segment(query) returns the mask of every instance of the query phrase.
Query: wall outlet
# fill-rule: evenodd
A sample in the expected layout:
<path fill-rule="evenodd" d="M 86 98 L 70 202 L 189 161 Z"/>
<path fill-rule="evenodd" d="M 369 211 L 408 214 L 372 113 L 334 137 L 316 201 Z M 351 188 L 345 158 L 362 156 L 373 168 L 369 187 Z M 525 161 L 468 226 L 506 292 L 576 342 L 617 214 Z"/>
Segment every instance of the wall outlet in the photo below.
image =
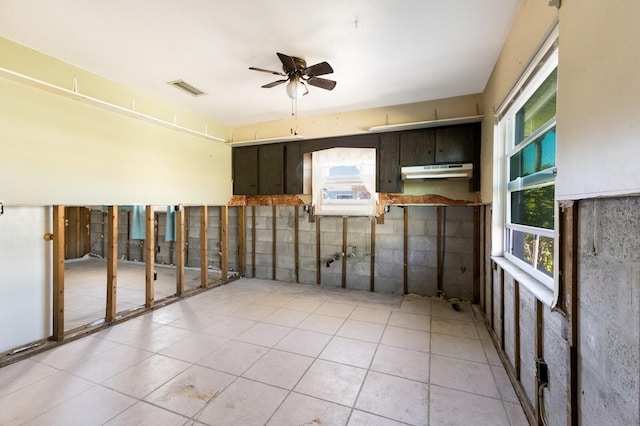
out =
<path fill-rule="evenodd" d="M 547 364 L 544 360 L 543 358 L 537 358 L 536 361 L 536 379 L 541 383 L 548 383 L 549 378 L 548 377 L 548 368 Z"/>

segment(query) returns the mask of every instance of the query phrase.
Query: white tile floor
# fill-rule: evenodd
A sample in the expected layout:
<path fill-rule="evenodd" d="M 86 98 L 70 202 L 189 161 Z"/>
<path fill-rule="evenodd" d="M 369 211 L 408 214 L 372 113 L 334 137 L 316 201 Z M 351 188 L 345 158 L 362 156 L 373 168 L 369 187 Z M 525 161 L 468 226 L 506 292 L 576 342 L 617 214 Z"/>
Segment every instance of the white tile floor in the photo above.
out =
<path fill-rule="evenodd" d="M 528 424 L 483 323 L 475 318 L 468 304 L 458 313 L 445 302 L 412 296 L 405 297 L 244 278 L 146 314 L 100 332 L 0 369 L 0 425 L 249 425 L 524 425 Z"/>
<path fill-rule="evenodd" d="M 104 318 L 106 302 L 107 262 L 104 258 L 86 256 L 79 259 L 66 260 L 65 265 L 65 332 Z M 118 284 L 116 300 L 118 313 L 145 305 L 145 263 L 120 260 L 118 264 Z M 174 295 L 176 291 L 176 267 L 168 265 L 155 264 L 156 278 L 154 285 L 155 301 Z M 200 286 L 200 268 L 185 268 L 184 275 L 185 291 L 192 290 Z M 221 282 L 221 272 L 216 270 L 208 270 L 208 281 L 210 285 Z"/>

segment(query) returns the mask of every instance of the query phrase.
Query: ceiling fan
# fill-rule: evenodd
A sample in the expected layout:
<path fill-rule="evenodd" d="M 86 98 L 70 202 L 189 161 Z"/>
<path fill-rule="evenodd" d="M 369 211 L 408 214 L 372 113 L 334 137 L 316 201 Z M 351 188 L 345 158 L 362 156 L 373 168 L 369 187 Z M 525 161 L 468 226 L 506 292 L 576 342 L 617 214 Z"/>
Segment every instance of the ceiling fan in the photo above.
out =
<path fill-rule="evenodd" d="M 281 53 L 276 53 L 282 63 L 282 72 L 253 67 L 248 68 L 251 70 L 269 73 L 275 75 L 282 76 L 288 78 L 275 81 L 261 86 L 263 88 L 270 88 L 288 82 L 286 90 L 288 95 L 292 100 L 309 93 L 308 89 L 305 83 L 327 90 L 332 90 L 336 85 L 335 81 L 319 77 L 317 76 L 333 73 L 333 69 L 326 61 L 307 67 L 305 60 L 300 58 L 286 55 Z"/>

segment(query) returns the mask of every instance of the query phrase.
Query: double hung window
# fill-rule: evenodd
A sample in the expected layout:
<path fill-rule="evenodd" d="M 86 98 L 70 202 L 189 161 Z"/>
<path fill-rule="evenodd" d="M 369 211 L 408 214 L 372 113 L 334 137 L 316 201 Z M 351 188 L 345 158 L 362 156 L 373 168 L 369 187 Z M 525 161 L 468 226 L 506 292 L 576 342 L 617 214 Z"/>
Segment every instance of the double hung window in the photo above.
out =
<path fill-rule="evenodd" d="M 549 287 L 553 287 L 555 236 L 554 224 L 555 220 L 556 133 L 557 60 L 557 50 L 549 56 L 527 84 L 506 113 L 500 123 L 505 140 L 505 235 L 505 257 Z"/>

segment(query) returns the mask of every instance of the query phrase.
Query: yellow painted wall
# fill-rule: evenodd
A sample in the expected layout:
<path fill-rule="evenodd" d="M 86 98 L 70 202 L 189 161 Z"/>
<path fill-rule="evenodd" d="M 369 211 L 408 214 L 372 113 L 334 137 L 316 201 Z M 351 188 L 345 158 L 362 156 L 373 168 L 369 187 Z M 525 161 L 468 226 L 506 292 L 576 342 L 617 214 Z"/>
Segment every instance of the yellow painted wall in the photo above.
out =
<path fill-rule="evenodd" d="M 481 115 L 483 110 L 482 94 L 470 95 L 408 104 L 314 116 L 306 116 L 299 114 L 298 120 L 290 119 L 260 123 L 232 128 L 232 141 L 241 141 L 288 136 L 297 129 L 297 133 L 308 139 L 345 135 L 368 133 L 370 127 L 390 124 L 394 124 Z"/>
<path fill-rule="evenodd" d="M 494 126 L 498 123 L 498 118 L 494 113 L 513 87 L 555 22 L 558 12 L 556 8 L 548 6 L 548 2 L 544 1 L 524 0 L 507 37 L 484 92 L 484 105 L 485 115 L 482 125 L 482 150 L 481 163 L 482 171 L 481 184 L 482 200 L 491 203 L 493 191 L 493 160 Z"/>
<path fill-rule="evenodd" d="M 102 109 L 0 77 L 0 140 L 2 163 L 0 167 L 0 199 L 7 204 L 39 205 L 56 204 L 225 204 L 231 196 L 231 149 L 226 145 Z M 177 116 L 179 125 L 201 132 L 207 127 L 208 133 L 228 140 L 228 128 L 149 97 L 128 88 L 4 39 L 0 39 L 0 67 L 70 89 L 76 77 L 80 93 L 126 108 L 131 107 L 131 99 L 135 99 L 136 111 L 170 122 Z"/>

